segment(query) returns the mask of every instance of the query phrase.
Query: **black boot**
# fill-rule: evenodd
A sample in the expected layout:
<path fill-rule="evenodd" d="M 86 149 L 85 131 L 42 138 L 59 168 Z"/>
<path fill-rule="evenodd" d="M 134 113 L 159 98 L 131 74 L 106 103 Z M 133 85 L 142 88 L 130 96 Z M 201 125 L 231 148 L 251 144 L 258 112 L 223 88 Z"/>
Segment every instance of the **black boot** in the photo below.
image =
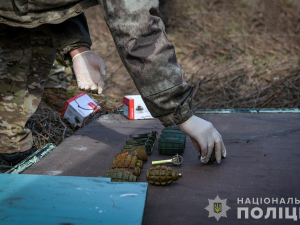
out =
<path fill-rule="evenodd" d="M 11 169 L 11 165 L 7 162 L 4 160 L 0 158 L 0 173 L 4 173 L 10 169 Z"/>
<path fill-rule="evenodd" d="M 9 165 L 14 166 L 16 165 L 23 160 L 35 152 L 38 149 L 34 146 L 32 146 L 32 148 L 24 152 L 20 152 L 9 154 L 3 154 L 5 153 L 0 154 L 0 158 L 3 161 L 7 162 Z"/>

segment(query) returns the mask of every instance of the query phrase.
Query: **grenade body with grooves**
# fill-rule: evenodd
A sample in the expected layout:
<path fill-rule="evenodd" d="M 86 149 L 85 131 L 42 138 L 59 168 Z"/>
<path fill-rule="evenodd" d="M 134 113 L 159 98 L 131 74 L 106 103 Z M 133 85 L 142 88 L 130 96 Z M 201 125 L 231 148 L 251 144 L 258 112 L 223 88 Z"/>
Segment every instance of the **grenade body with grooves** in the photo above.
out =
<path fill-rule="evenodd" d="M 153 150 L 154 146 L 153 143 L 146 143 L 143 145 L 125 145 L 121 151 L 121 153 L 125 152 L 129 150 L 136 149 L 142 149 L 147 153 L 145 154 L 150 155 Z"/>
<path fill-rule="evenodd" d="M 178 126 L 174 125 L 164 128 L 160 137 L 158 141 L 158 150 L 160 154 L 180 154 L 184 152 L 186 140 L 186 135 L 180 130 Z"/>
<path fill-rule="evenodd" d="M 133 140 L 126 141 L 126 144 L 121 151 L 122 152 L 126 151 L 129 149 L 140 146 L 138 147 L 143 147 L 147 154 L 148 155 L 150 155 L 152 152 L 158 136 L 158 134 L 156 131 L 152 131 L 151 133 L 142 134 L 130 135 L 131 138 L 139 138 L 143 137 L 143 139 Z"/>
<path fill-rule="evenodd" d="M 113 165 L 114 164 L 121 162 L 130 162 L 128 163 L 135 165 L 133 166 L 138 167 L 142 169 L 143 167 L 143 162 L 142 160 L 138 160 L 136 156 L 128 155 L 117 155 L 113 161 Z"/>
<path fill-rule="evenodd" d="M 174 171 L 169 167 L 167 167 L 163 165 L 164 166 L 158 166 L 150 168 L 151 169 L 147 171 L 146 179 L 152 184 L 165 186 L 163 185 L 171 184 L 173 180 L 174 181 L 178 180 L 178 177 L 181 177 L 181 174 L 175 171 Z"/>
<path fill-rule="evenodd" d="M 125 146 L 129 148 L 127 148 L 123 148 L 121 151 L 121 153 L 126 151 L 138 149 L 138 150 L 142 150 L 146 152 L 144 145 L 136 146 L 134 145 L 131 147 L 130 148 L 127 146 L 129 145 Z"/>
<path fill-rule="evenodd" d="M 148 139 L 141 139 L 139 140 L 132 140 L 126 141 L 126 145 L 144 145 L 145 143 Z"/>
<path fill-rule="evenodd" d="M 124 149 L 128 150 L 129 149 L 133 148 L 137 146 L 142 146 L 140 145 L 124 145 L 123 148 Z M 123 149 L 123 151 L 124 151 L 124 150 Z"/>
<path fill-rule="evenodd" d="M 126 170 L 130 172 L 134 175 L 138 177 L 139 175 L 140 177 L 140 168 L 135 166 L 129 162 L 124 161 L 122 162 L 114 163 L 110 169 L 122 169 Z"/>
<path fill-rule="evenodd" d="M 214 148 L 211 156 L 208 162 L 209 163 L 214 163 L 212 162 L 216 161 L 215 153 L 215 149 Z M 200 150 L 200 155 L 198 157 L 200 161 L 201 158 L 201 152 Z M 222 157 L 221 155 L 221 159 L 224 159 L 223 155 Z"/>
<path fill-rule="evenodd" d="M 144 146 L 137 146 L 137 147 L 130 149 L 125 149 L 127 150 L 122 152 L 122 153 L 116 155 L 129 155 L 136 156 L 139 160 L 146 161 L 147 161 L 147 154 L 144 148 Z"/>
<path fill-rule="evenodd" d="M 123 169 L 110 169 L 105 175 L 105 177 L 110 177 L 111 179 L 111 181 L 122 182 L 135 182 L 137 181 L 137 177 L 130 172 Z"/>

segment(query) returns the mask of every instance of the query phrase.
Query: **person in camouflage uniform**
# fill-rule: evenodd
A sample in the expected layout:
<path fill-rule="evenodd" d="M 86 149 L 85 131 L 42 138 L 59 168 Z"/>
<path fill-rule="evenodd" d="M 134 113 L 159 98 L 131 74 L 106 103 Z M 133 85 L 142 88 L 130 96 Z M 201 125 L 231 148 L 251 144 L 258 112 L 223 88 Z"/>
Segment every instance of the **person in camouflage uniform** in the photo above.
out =
<path fill-rule="evenodd" d="M 0 159 L 10 163 L 15 155 L 24 155 L 31 153 L 32 140 L 30 131 L 24 128 L 26 121 L 35 111 L 41 99 L 46 78 L 51 68 L 57 52 L 66 62 L 71 62 L 71 58 L 83 51 L 89 51 L 91 43 L 83 10 L 99 3 L 104 13 L 104 17 L 112 35 L 118 51 L 124 65 L 131 76 L 152 116 L 159 119 L 166 126 L 177 124 L 182 124 L 181 129 L 191 137 L 196 148 L 202 155 L 202 161 L 207 162 L 212 152 L 212 147 L 216 147 L 216 161 L 221 162 L 221 154 L 226 157 L 226 150 L 221 137 L 209 122 L 197 120 L 198 131 L 191 131 L 190 126 L 191 122 L 183 123 L 194 118 L 191 107 L 192 86 L 183 81 L 180 67 L 177 61 L 174 47 L 167 37 L 164 25 L 159 16 L 159 0 L 98 0 L 71 0 L 57 1 L 35 0 L 11 0 L 0 2 L 0 116 Z M 199 135 L 205 137 L 205 141 L 198 139 Z M 86 90 L 92 86 L 85 86 Z"/>
<path fill-rule="evenodd" d="M 35 149 L 32 145 L 32 134 L 29 129 L 24 128 L 27 121 L 36 110 L 41 100 L 45 83 L 58 51 L 74 45 L 76 48 L 81 47 L 85 47 L 89 48 L 92 44 L 88 34 L 87 24 L 83 13 L 78 16 L 70 19 L 57 25 L 45 24 L 34 28 L 14 27 L 4 24 L 0 24 L 0 106 L 0 160 L 14 164 L 18 163 L 25 157 L 31 154 Z M 71 42 L 65 44 L 57 40 L 63 40 L 57 33 L 71 26 L 72 32 L 67 31 L 69 36 L 65 35 Z M 10 168 L 9 164 L 4 168 Z"/>

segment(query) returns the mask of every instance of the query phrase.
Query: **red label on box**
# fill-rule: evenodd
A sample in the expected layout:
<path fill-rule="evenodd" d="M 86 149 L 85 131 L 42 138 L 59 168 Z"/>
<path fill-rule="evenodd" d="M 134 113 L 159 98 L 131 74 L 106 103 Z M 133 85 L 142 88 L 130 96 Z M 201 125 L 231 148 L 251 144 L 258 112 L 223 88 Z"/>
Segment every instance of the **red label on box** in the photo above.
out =
<path fill-rule="evenodd" d="M 91 102 L 87 104 L 96 112 L 100 111 L 99 110 L 99 108 L 93 103 Z"/>
<path fill-rule="evenodd" d="M 128 118 L 131 120 L 135 119 L 134 118 L 134 99 L 129 99 L 125 97 L 123 97 L 123 103 L 128 106 Z"/>
<path fill-rule="evenodd" d="M 134 99 L 129 99 L 129 119 L 133 120 L 134 118 Z"/>

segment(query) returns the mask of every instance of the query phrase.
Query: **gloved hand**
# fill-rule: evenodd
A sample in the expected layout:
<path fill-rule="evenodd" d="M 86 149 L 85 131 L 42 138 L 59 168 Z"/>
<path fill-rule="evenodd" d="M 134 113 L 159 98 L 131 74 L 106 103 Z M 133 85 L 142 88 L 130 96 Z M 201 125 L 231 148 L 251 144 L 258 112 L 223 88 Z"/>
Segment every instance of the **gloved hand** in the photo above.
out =
<path fill-rule="evenodd" d="M 201 156 L 201 161 L 207 164 L 212 154 L 214 148 L 215 150 L 215 156 L 218 163 L 222 162 L 221 161 L 221 155 L 226 158 L 226 149 L 222 140 L 222 138 L 218 131 L 214 127 L 211 123 L 207 121 L 193 115 L 190 119 L 183 123 L 178 125 L 179 129 L 183 132 L 190 137 L 196 149 Z"/>
<path fill-rule="evenodd" d="M 97 55 L 91 51 L 85 51 L 75 55 L 72 59 L 74 72 L 77 80 L 78 86 L 80 89 L 96 91 L 100 94 L 102 93 L 104 86 L 104 80 L 102 76 L 106 76 L 106 66 L 101 58 Z"/>

